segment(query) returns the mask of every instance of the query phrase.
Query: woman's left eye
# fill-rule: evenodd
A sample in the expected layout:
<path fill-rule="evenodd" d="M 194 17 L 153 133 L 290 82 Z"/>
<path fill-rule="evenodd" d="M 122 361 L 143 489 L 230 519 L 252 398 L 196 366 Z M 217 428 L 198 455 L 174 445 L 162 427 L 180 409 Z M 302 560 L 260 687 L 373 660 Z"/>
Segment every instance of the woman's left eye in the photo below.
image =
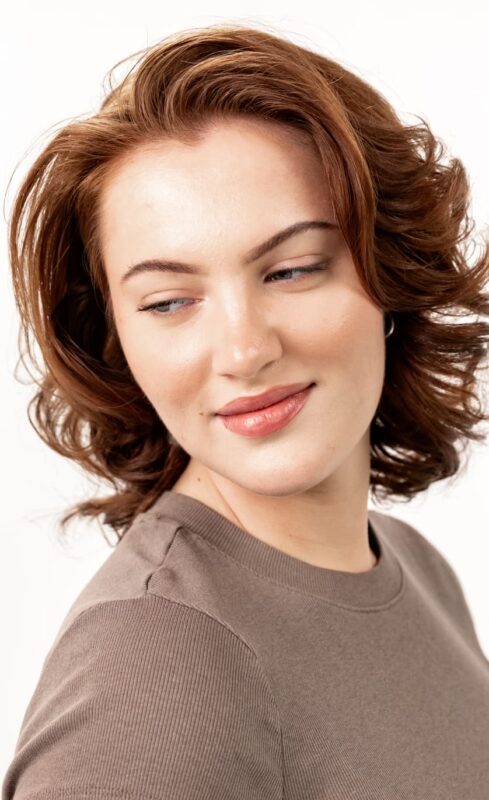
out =
<path fill-rule="evenodd" d="M 300 280 L 308 273 L 325 270 L 327 267 L 329 262 L 322 262 L 317 264 L 311 265 L 307 267 L 299 267 L 285 268 L 271 273 L 266 277 L 272 277 L 285 274 L 296 272 L 301 273 L 301 277 L 297 279 Z"/>

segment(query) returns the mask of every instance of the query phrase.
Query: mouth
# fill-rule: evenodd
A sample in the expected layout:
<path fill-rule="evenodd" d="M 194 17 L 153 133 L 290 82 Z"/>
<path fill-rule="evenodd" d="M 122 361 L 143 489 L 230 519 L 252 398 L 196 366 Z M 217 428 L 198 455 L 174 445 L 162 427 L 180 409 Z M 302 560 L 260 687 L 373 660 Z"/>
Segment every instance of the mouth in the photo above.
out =
<path fill-rule="evenodd" d="M 240 414 L 260 411 L 269 408 L 285 399 L 301 392 L 311 387 L 314 383 L 297 383 L 295 384 L 284 385 L 273 387 L 267 391 L 255 396 L 243 396 L 224 405 L 217 413 L 218 416 L 234 416 Z"/>
<path fill-rule="evenodd" d="M 248 438 L 255 438 L 270 434 L 285 428 L 289 423 L 301 410 L 305 405 L 315 385 L 314 383 L 307 386 L 303 390 L 287 396 L 272 405 L 259 409 L 242 413 L 229 415 L 217 415 L 222 421 L 227 430 Z"/>

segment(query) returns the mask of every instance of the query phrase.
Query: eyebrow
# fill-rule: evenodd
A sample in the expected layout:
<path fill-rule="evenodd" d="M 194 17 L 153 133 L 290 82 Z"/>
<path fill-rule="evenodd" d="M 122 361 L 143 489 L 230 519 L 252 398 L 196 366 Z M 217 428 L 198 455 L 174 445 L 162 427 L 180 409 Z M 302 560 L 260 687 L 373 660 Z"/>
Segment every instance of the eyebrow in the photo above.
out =
<path fill-rule="evenodd" d="M 303 231 L 311 229 L 337 229 L 339 225 L 325 220 L 299 221 L 278 232 L 262 243 L 255 247 L 247 253 L 244 260 L 245 265 L 251 263 L 270 251 L 289 238 Z M 121 278 L 121 284 L 125 283 L 132 276 L 145 272 L 164 272 L 190 274 L 203 274 L 198 266 L 183 262 L 157 259 L 149 259 L 138 263 L 130 267 Z"/>

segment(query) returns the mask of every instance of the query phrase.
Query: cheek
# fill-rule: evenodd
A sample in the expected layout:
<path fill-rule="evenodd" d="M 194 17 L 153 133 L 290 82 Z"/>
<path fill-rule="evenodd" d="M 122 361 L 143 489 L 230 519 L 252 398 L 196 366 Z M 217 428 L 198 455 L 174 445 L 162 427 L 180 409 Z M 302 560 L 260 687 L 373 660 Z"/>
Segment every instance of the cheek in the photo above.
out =
<path fill-rule="evenodd" d="M 122 348 L 134 378 L 158 413 L 162 415 L 174 416 L 178 410 L 183 411 L 196 395 L 203 368 L 202 361 L 195 348 L 182 349 L 181 341 L 172 340 L 171 334 L 167 330 L 164 336 L 159 334 L 157 324 L 144 324 L 145 320 L 132 322 L 127 319 L 119 318 L 117 325 Z"/>
<path fill-rule="evenodd" d="M 383 382 L 385 355 L 385 349 L 383 327 L 383 313 L 367 296 L 357 291 L 343 291 L 335 296 L 330 296 L 320 309 L 307 315 L 307 324 L 303 329 L 304 341 L 312 360 L 322 365 L 324 379 L 335 376 L 347 381 L 352 388 L 358 389 L 359 396 L 366 397 L 370 394 L 378 395 Z"/>

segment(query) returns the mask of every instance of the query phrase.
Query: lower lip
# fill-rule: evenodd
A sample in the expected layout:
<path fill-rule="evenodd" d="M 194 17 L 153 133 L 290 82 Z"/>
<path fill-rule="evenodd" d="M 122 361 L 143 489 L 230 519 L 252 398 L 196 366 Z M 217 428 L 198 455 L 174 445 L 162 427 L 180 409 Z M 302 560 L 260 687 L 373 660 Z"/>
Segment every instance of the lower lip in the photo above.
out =
<path fill-rule="evenodd" d="M 272 433 L 286 426 L 299 412 L 305 404 L 314 386 L 314 384 L 301 391 L 288 397 L 275 404 L 259 410 L 228 416 L 218 415 L 227 429 L 233 432 L 249 437 L 256 437 Z"/>

